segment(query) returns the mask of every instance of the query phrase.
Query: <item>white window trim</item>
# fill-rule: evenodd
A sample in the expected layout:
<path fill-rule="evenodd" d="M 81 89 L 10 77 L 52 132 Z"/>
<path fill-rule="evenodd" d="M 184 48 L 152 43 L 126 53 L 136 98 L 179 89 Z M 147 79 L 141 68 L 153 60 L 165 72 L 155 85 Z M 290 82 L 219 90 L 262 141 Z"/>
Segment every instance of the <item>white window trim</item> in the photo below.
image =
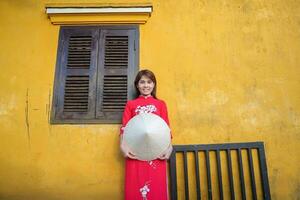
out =
<path fill-rule="evenodd" d="M 50 6 L 46 8 L 46 12 L 52 24 L 57 25 L 72 25 L 95 24 L 145 24 L 151 15 L 152 11 L 153 11 L 152 6 L 144 6 L 138 7 L 140 6 L 130 7 L 55 7 Z"/>
<path fill-rule="evenodd" d="M 151 14 L 152 12 L 152 7 L 122 7 L 117 7 L 115 8 L 46 8 L 46 13 L 49 14 L 74 14 L 97 13 L 101 14 L 102 13 L 147 13 Z"/>

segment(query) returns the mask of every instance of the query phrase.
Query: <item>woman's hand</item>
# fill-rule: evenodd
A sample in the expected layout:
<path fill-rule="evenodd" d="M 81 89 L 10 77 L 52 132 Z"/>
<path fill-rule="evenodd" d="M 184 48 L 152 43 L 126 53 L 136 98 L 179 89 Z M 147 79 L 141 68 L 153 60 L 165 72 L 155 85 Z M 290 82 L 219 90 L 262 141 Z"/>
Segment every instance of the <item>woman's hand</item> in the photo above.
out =
<path fill-rule="evenodd" d="M 158 158 L 159 159 L 164 160 L 169 159 L 170 156 L 173 150 L 172 144 L 170 144 L 167 150 L 162 153 Z"/>
<path fill-rule="evenodd" d="M 132 153 L 127 145 L 124 141 L 122 135 L 121 137 L 120 148 L 124 156 L 132 159 L 137 159 L 136 155 Z"/>

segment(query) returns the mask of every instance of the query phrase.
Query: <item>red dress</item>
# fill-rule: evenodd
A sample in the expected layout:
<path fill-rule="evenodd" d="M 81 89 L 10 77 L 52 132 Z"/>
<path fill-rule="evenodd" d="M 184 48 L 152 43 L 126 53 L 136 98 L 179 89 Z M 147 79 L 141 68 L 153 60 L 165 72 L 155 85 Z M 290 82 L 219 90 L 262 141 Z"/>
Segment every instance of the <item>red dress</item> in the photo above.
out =
<path fill-rule="evenodd" d="M 141 161 L 133 159 L 126 158 L 125 179 L 125 200 L 168 200 L 167 173 L 167 167 L 166 160 L 160 160 L 158 159 L 150 161 Z M 166 105 L 164 101 L 153 98 L 152 96 L 148 97 L 139 96 L 139 97 L 133 100 L 127 102 L 123 115 L 123 119 L 122 123 L 121 134 L 123 133 L 123 130 L 129 120 L 136 115 L 140 113 L 152 113 L 157 115 L 161 117 L 169 125 L 167 109 Z"/>

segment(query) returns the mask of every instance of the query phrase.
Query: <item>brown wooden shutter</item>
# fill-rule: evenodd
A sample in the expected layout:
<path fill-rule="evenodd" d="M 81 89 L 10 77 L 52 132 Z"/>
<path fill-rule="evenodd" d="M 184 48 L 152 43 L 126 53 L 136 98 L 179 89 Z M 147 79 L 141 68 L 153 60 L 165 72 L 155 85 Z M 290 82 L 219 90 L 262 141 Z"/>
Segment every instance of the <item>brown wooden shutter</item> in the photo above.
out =
<path fill-rule="evenodd" d="M 78 120 L 91 119 L 95 118 L 96 98 L 97 61 L 97 44 L 99 36 L 99 29 L 94 27 L 62 27 L 60 34 L 59 49 L 58 53 L 57 68 L 54 99 L 55 111 L 54 122 L 68 122 L 72 123 L 74 122 L 78 123 Z"/>
<path fill-rule="evenodd" d="M 98 80 L 97 87 L 99 87 L 97 95 L 97 118 L 106 120 L 109 123 L 120 123 L 125 104 L 126 104 L 127 100 L 131 98 L 129 94 L 133 94 L 133 83 L 132 81 L 136 71 L 136 44 L 136 31 L 134 30 L 102 29 L 100 32 L 100 44 L 98 76 Z"/>
<path fill-rule="evenodd" d="M 80 27 L 61 27 L 60 33 L 54 89 L 51 118 L 51 123 L 120 123 L 123 110 L 128 99 L 132 99 L 134 95 L 134 88 L 133 81 L 138 69 L 138 58 L 137 54 L 138 50 L 138 26 L 112 26 L 96 27 L 82 26 Z"/>

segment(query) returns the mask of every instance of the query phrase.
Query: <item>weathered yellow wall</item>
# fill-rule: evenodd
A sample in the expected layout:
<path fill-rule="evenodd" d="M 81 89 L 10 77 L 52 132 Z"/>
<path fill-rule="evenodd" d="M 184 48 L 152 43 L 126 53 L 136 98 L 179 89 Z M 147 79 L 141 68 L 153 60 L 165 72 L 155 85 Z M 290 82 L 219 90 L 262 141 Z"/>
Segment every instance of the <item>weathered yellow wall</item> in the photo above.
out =
<path fill-rule="evenodd" d="M 179 1 L 169 0 L 152 0 L 154 11 L 146 24 L 140 26 L 140 66 L 146 66 L 157 74 L 158 82 L 158 95 L 168 103 L 170 117 L 174 138 L 174 144 L 214 143 L 260 141 L 265 143 L 271 193 L 273 199 L 300 199 L 300 193 L 300 149 L 300 67 L 300 2 L 292 0 L 281 1 L 229 0 L 220 1 L 198 0 Z M 0 199 L 10 200 L 29 199 L 59 200 L 68 199 L 122 199 L 123 187 L 123 160 L 118 149 L 118 125 L 50 125 L 49 121 L 59 27 L 51 24 L 45 13 L 45 4 L 54 2 L 103 4 L 104 0 L 66 1 L 2 0 L 0 4 L 0 40 L 1 44 L 0 63 L 1 68 L 0 79 Z M 129 4 L 149 2 L 127 0 Z M 119 1 L 109 0 L 104 3 L 115 3 Z"/>

